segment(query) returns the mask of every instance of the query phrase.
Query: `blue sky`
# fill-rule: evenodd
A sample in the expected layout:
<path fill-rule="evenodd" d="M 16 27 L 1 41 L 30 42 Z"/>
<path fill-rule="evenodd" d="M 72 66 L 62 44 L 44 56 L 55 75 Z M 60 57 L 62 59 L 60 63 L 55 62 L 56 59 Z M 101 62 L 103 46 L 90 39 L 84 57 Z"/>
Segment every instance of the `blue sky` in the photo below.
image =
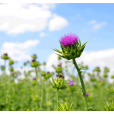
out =
<path fill-rule="evenodd" d="M 108 65 L 108 67 L 112 68 L 113 66 L 113 56 L 112 56 L 114 52 L 114 17 L 113 10 L 114 12 L 114 4 L 112 3 L 66 3 L 40 4 L 36 3 L 38 4 L 0 4 L 0 10 L 4 11 L 0 13 L 0 55 L 1 55 L 6 52 L 10 55 L 10 57 L 16 60 L 20 60 L 19 65 L 22 66 L 23 62 L 27 60 L 31 60 L 30 56 L 33 54 L 37 54 L 38 58 L 38 60 L 42 63 L 49 60 L 49 57 L 53 56 L 54 51 L 53 50 L 54 47 L 60 49 L 59 39 L 65 34 L 72 33 L 76 34 L 82 39 L 82 43 L 83 43 L 90 39 L 90 41 L 88 42 L 84 51 L 85 55 L 79 60 L 84 62 L 92 67 L 91 65 L 105 66 Z M 2 65 L 2 60 L 0 60 Z M 91 60 L 92 62 L 88 61 Z M 98 61 L 100 62 L 95 62 Z"/>

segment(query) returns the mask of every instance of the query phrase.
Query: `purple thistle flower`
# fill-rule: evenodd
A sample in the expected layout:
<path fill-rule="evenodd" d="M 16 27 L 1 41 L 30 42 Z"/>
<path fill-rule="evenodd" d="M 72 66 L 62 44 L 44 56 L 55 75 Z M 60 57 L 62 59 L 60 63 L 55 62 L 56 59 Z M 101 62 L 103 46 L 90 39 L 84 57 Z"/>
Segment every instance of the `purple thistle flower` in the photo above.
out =
<path fill-rule="evenodd" d="M 14 74 L 14 72 L 11 72 L 11 74 Z"/>
<path fill-rule="evenodd" d="M 60 39 L 59 41 L 62 46 L 67 46 L 76 44 L 78 41 L 79 36 L 78 38 L 78 36 L 74 34 L 69 34 L 71 35 L 64 35 L 64 37 L 61 37 L 61 41 Z"/>
<path fill-rule="evenodd" d="M 74 85 L 74 81 L 73 80 L 69 82 L 69 86 L 70 86 Z"/>
<path fill-rule="evenodd" d="M 60 63 L 58 66 L 61 67 Z"/>
<path fill-rule="evenodd" d="M 102 79 L 103 83 L 105 80 L 106 79 Z"/>
<path fill-rule="evenodd" d="M 7 56 L 7 53 L 5 53 L 3 54 Z"/>
<path fill-rule="evenodd" d="M 35 76 L 33 79 L 34 80 L 36 80 Z"/>
<path fill-rule="evenodd" d="M 89 96 L 89 93 L 86 93 L 86 96 Z"/>
<path fill-rule="evenodd" d="M 55 75 L 60 78 L 63 78 L 64 80 L 64 76 L 59 74 Z"/>
<path fill-rule="evenodd" d="M 36 61 L 36 59 L 33 59 L 32 62 Z"/>

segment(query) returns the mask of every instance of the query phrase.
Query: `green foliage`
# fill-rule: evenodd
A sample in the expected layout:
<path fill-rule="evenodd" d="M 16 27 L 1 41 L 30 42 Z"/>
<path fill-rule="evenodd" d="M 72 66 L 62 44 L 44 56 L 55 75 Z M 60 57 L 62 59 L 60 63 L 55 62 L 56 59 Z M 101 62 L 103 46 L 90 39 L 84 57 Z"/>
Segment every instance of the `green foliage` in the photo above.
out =
<path fill-rule="evenodd" d="M 62 102 L 64 103 L 60 103 L 59 106 L 59 111 L 71 111 L 71 110 L 73 103 L 69 106 L 68 103 Z"/>
<path fill-rule="evenodd" d="M 111 102 L 110 100 L 109 104 L 107 101 L 104 106 L 105 111 L 114 111 L 114 106 L 113 101 Z"/>

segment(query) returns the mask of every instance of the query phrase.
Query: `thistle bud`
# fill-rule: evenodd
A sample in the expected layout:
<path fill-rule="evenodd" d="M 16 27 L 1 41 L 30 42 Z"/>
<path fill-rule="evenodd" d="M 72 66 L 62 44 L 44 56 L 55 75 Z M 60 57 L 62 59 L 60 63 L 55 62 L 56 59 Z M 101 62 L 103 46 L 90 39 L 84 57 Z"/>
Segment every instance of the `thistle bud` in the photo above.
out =
<path fill-rule="evenodd" d="M 46 74 L 46 72 L 45 71 L 41 71 L 41 76 L 45 76 Z"/>
<path fill-rule="evenodd" d="M 64 76 L 59 74 L 57 74 L 56 77 L 63 78 L 64 80 Z"/>
<path fill-rule="evenodd" d="M 34 59 L 36 59 L 37 58 L 36 54 L 33 54 L 32 57 Z"/>
<path fill-rule="evenodd" d="M 90 79 L 91 82 L 95 82 L 96 80 L 97 79 L 93 76 L 91 76 Z"/>
<path fill-rule="evenodd" d="M 44 62 L 43 64 L 45 67 L 46 63 L 46 62 Z"/>
<path fill-rule="evenodd" d="M 107 75 L 109 74 L 105 73 L 104 72 L 103 77 L 107 78 L 109 76 Z"/>
<path fill-rule="evenodd" d="M 52 77 L 52 82 L 51 83 L 53 87 L 54 88 L 59 89 L 57 90 L 62 89 L 63 89 L 67 88 L 68 84 L 67 84 L 66 80 L 65 80 L 62 78 L 56 77 L 58 78 L 53 79 Z"/>
<path fill-rule="evenodd" d="M 5 70 L 5 66 L 1 66 L 1 70 Z"/>
<path fill-rule="evenodd" d="M 14 61 L 10 59 L 9 61 L 9 65 L 13 65 L 14 63 Z"/>
<path fill-rule="evenodd" d="M 100 72 L 100 68 L 98 67 L 97 67 L 93 70 L 99 72 Z"/>
<path fill-rule="evenodd" d="M 114 79 L 114 75 L 112 75 L 111 78 Z"/>
<path fill-rule="evenodd" d="M 6 52 L 5 54 L 0 57 L 5 60 L 9 59 L 8 54 Z"/>
<path fill-rule="evenodd" d="M 57 73 L 61 73 L 62 72 L 62 68 L 63 67 L 59 66 L 55 68 L 55 70 Z"/>
<path fill-rule="evenodd" d="M 41 64 L 35 60 L 37 59 L 33 59 L 31 63 L 31 67 L 36 67 Z"/>
<path fill-rule="evenodd" d="M 45 80 L 46 80 L 53 76 L 53 73 L 47 72 L 45 76 L 44 75 Z"/>
<path fill-rule="evenodd" d="M 9 71 L 12 72 L 13 72 L 13 68 L 14 67 L 10 66 Z"/>

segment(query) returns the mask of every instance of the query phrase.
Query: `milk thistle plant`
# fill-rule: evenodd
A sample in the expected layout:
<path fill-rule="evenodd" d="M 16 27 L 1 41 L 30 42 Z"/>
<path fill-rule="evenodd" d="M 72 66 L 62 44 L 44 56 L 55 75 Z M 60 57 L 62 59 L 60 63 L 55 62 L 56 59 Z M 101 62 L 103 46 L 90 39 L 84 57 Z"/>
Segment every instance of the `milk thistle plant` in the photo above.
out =
<path fill-rule="evenodd" d="M 62 75 L 55 75 L 58 77 L 54 79 L 52 77 L 52 82 L 51 83 L 54 89 L 55 87 L 57 90 L 57 111 L 59 110 L 58 107 L 59 109 L 58 102 L 58 93 L 59 89 L 63 89 L 67 88 L 68 85 L 67 84 L 66 80 L 64 80 L 64 76 Z"/>
<path fill-rule="evenodd" d="M 68 60 L 73 60 L 73 63 L 78 72 L 78 73 L 81 83 L 83 95 L 85 99 L 86 108 L 88 109 L 88 104 L 87 100 L 86 91 L 83 80 L 81 73 L 82 73 L 81 69 L 79 68 L 75 59 L 81 56 L 82 53 L 84 49 L 86 44 L 88 41 L 86 42 L 82 45 L 81 46 L 81 41 L 78 36 L 74 34 L 69 34 L 71 35 L 64 35 L 64 37 L 63 37 L 59 40 L 60 44 L 62 50 L 59 50 L 55 48 L 54 51 L 58 52 L 57 55 L 59 55 L 59 56 L 64 58 Z"/>
<path fill-rule="evenodd" d="M 5 54 L 0 57 L 3 59 L 4 59 L 4 65 L 6 68 L 6 60 L 11 59 L 9 58 L 7 53 L 3 53 Z M 5 70 L 4 68 L 4 72 L 5 74 Z"/>

